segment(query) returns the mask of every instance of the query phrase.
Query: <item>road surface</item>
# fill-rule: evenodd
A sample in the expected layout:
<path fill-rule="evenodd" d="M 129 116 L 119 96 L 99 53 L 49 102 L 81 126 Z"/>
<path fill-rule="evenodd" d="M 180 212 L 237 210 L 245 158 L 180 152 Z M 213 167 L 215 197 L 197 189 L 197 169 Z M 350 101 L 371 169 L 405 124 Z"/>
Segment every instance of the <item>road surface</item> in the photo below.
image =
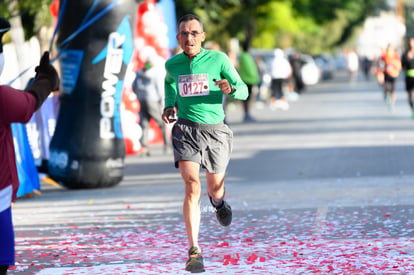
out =
<path fill-rule="evenodd" d="M 205 180 L 203 176 L 202 219 L 200 238 L 207 274 L 414 274 L 414 125 L 403 89 L 403 80 L 398 80 L 396 109 L 393 113 L 387 108 L 377 83 L 360 79 L 355 83 L 349 83 L 344 76 L 339 75 L 332 81 L 324 82 L 308 88 L 298 101 L 291 102 L 289 111 L 273 110 L 267 106 L 255 105 L 252 112 L 257 121 L 253 123 L 242 123 L 241 105 L 237 104 L 229 106 L 227 120 L 234 133 L 234 149 L 226 180 L 227 199 L 233 209 L 233 224 L 227 228 L 220 227 L 216 222 L 205 192 Z M 43 184 L 42 195 L 18 200 L 13 209 L 16 234 L 17 264 L 11 274 L 188 274 L 183 270 L 187 255 L 187 244 L 181 206 L 184 189 L 178 170 L 173 167 L 171 153 L 163 154 L 161 146 L 154 145 L 151 157 L 128 156 L 126 160 L 125 179 L 115 188 L 88 190 L 68 190 Z"/>

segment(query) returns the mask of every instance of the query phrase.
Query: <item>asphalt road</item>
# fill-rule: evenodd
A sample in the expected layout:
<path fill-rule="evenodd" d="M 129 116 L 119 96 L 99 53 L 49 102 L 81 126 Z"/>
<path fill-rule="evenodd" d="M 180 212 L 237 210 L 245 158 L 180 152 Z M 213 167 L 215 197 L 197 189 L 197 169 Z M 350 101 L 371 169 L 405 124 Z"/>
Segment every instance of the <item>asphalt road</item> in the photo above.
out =
<path fill-rule="evenodd" d="M 205 192 L 205 181 L 203 176 L 202 220 L 200 238 L 207 274 L 414 274 L 414 145 L 414 123 L 407 103 L 402 80 L 397 81 L 397 107 L 392 113 L 385 104 L 381 90 L 376 82 L 360 79 L 355 83 L 349 83 L 343 74 L 338 74 L 335 79 L 312 86 L 294 102 L 290 102 L 289 111 L 273 110 L 266 105 L 255 104 L 252 113 L 257 121 L 250 123 L 242 122 L 241 106 L 237 103 L 229 106 L 227 120 L 234 133 L 234 148 L 226 179 L 227 199 L 234 210 L 234 222 L 229 228 L 222 228 L 216 222 Z M 43 184 L 42 195 L 18 200 L 13 209 L 16 233 L 17 265 L 10 274 L 186 274 L 183 269 L 187 256 L 187 245 L 181 209 L 184 188 L 178 170 L 173 167 L 171 152 L 164 154 L 160 146 L 154 145 L 150 157 L 130 156 L 126 158 L 125 179 L 115 188 L 88 190 L 68 190 Z"/>

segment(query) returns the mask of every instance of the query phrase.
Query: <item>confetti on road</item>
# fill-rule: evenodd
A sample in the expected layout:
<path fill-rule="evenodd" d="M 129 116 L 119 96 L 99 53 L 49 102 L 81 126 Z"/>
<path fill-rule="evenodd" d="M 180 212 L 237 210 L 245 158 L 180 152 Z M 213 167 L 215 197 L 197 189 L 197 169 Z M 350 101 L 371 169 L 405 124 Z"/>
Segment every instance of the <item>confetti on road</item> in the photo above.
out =
<path fill-rule="evenodd" d="M 371 207 L 331 207 L 324 218 L 317 209 L 282 209 L 234 211 L 234 223 L 229 227 L 219 227 L 213 213 L 203 213 L 200 237 L 206 268 L 206 274 L 409 274 L 414 272 L 414 206 L 373 206 Z M 87 218 L 77 213 L 56 214 L 36 227 L 24 222 L 29 216 L 18 216 L 16 226 L 17 264 L 10 274 L 36 274 L 40 275 L 75 274 L 188 274 L 183 270 L 187 255 L 187 245 L 184 224 L 180 213 L 145 213 L 136 210 L 133 205 L 127 207 L 123 204 L 117 209 L 103 213 L 96 211 L 89 213 Z M 315 231 L 315 224 L 320 227 Z"/>

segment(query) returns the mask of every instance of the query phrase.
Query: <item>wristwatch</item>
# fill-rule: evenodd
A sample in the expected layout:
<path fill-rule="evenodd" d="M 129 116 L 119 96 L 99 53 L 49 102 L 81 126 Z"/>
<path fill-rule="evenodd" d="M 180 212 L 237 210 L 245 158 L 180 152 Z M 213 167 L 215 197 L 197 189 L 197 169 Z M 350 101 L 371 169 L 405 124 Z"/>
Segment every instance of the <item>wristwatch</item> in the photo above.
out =
<path fill-rule="evenodd" d="M 231 88 L 231 92 L 228 94 L 230 95 L 234 94 L 236 92 L 236 88 L 232 85 L 230 83 Z"/>

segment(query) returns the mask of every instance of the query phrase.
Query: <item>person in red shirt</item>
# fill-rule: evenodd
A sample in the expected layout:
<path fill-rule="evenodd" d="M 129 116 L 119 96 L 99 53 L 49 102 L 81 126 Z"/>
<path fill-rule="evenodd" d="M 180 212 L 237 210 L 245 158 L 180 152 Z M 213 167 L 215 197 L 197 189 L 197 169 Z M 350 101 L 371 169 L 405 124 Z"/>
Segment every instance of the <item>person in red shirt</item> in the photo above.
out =
<path fill-rule="evenodd" d="M 7 274 L 8 267 L 15 264 L 14 232 L 12 222 L 11 203 L 15 200 L 19 184 L 11 126 L 11 123 L 25 123 L 29 121 L 33 114 L 42 104 L 52 91 L 58 90 L 60 81 L 57 73 L 54 67 L 50 64 L 49 57 L 49 53 L 45 52 L 35 70 L 36 74 L 33 81 L 24 91 L 18 90 L 6 85 L 0 85 L 0 248 L 0 275 Z M 0 17 L 0 75 L 3 69 L 4 63 L 3 49 L 1 41 L 3 34 L 7 32 L 10 28 L 10 23 L 6 20 Z"/>
<path fill-rule="evenodd" d="M 402 68 L 400 56 L 394 47 L 390 44 L 389 44 L 381 57 L 382 62 L 381 71 L 383 75 L 383 80 L 384 98 L 389 105 L 392 112 L 395 105 L 396 98 L 395 93 L 395 82 Z"/>

